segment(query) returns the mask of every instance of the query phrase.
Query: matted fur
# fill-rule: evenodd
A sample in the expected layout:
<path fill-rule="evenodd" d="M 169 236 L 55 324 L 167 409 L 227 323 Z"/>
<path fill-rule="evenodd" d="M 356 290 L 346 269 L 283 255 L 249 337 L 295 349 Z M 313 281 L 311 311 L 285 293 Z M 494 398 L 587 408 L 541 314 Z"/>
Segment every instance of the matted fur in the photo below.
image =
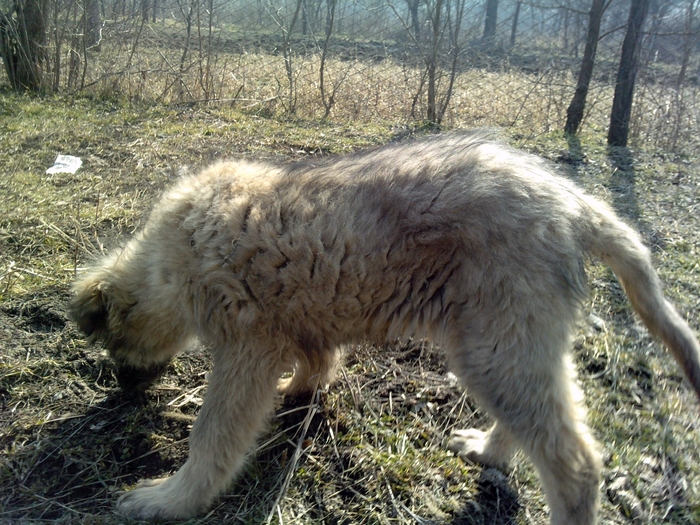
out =
<path fill-rule="evenodd" d="M 108 348 L 120 367 L 153 376 L 195 337 L 210 346 L 215 361 L 205 401 L 190 436 L 190 457 L 173 477 L 145 482 L 118 499 L 118 511 L 141 518 L 186 518 L 203 511 L 239 471 L 271 411 L 276 392 L 297 393 L 332 381 L 339 346 L 363 341 L 380 342 L 423 336 L 443 347 L 452 369 L 498 422 L 490 431 L 457 431 L 447 445 L 465 458 L 501 466 L 516 448 L 522 448 L 537 466 L 551 510 L 553 525 L 591 524 L 595 521 L 601 465 L 596 446 L 584 421 L 584 412 L 569 356 L 572 334 L 586 289 L 583 261 L 587 253 L 602 258 L 617 274 L 634 306 L 651 331 L 665 341 L 700 394 L 700 345 L 687 324 L 664 298 L 648 253 L 636 234 L 604 204 L 584 194 L 570 182 L 553 174 L 541 161 L 477 135 L 449 134 L 352 155 L 279 167 L 245 162 L 222 162 L 180 182 L 162 197 L 144 228 L 123 249 L 104 260 L 75 284 L 74 315 L 81 328 Z M 292 371 L 292 378 L 278 385 L 281 374 Z"/>

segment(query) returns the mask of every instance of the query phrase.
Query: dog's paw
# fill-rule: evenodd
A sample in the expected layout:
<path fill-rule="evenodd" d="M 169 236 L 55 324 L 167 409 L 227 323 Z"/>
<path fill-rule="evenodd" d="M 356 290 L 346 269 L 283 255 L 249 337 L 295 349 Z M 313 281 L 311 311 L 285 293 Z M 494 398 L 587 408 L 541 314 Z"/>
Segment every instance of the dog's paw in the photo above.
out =
<path fill-rule="evenodd" d="M 464 430 L 457 430 L 453 432 L 448 441 L 447 448 L 466 461 L 477 463 L 488 463 L 485 453 L 488 435 L 487 432 L 475 429 L 468 429 Z"/>
<path fill-rule="evenodd" d="M 177 497 L 180 492 L 174 484 L 172 478 L 160 478 L 162 479 L 145 480 L 139 483 L 136 488 L 122 495 L 116 503 L 116 509 L 119 514 L 130 517 L 149 520 L 170 519 L 184 519 L 194 516 L 199 509 L 194 506 L 183 497 Z"/>
<path fill-rule="evenodd" d="M 455 430 L 448 440 L 447 447 L 465 461 L 498 468 L 503 469 L 507 468 L 512 451 L 507 444 L 498 440 L 494 441 L 494 434 L 490 431 L 483 431 L 475 429 Z"/>

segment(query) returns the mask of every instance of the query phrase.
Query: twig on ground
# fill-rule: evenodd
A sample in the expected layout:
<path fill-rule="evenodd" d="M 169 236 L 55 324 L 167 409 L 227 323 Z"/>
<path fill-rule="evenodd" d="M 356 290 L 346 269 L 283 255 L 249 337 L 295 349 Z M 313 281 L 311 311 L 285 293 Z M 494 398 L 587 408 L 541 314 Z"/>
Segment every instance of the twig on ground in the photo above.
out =
<path fill-rule="evenodd" d="M 265 523 L 269 525 L 273 517 L 277 512 L 281 525 L 282 523 L 281 511 L 279 504 L 286 493 L 290 482 L 295 472 L 299 460 L 304 450 L 304 442 L 311 422 L 318 410 L 320 399 L 320 391 L 317 387 L 314 392 L 313 402 L 309 405 L 307 413 L 303 422 L 303 426 L 297 444 L 293 457 L 287 467 L 287 472 L 281 486 L 276 499 L 273 504 L 272 509 L 267 518 Z"/>

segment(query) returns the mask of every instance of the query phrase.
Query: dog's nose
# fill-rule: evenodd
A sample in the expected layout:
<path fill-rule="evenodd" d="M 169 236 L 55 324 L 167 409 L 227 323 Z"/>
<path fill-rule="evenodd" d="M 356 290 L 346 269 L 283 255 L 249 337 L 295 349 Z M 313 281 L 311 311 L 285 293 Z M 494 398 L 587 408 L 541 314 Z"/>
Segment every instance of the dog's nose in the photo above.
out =
<path fill-rule="evenodd" d="M 161 363 L 144 368 L 140 368 L 125 364 L 121 364 L 117 362 L 115 368 L 115 374 L 120 388 L 126 391 L 135 390 L 145 390 L 149 387 L 164 373 L 168 366 L 169 362 Z"/>

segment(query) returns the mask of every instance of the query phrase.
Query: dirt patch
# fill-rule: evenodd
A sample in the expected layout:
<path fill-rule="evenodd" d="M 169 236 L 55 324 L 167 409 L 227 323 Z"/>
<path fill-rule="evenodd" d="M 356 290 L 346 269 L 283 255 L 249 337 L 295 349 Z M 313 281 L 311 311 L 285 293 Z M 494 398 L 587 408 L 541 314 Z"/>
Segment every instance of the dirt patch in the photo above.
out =
<path fill-rule="evenodd" d="M 30 332 L 37 333 L 50 333 L 63 330 L 66 325 L 66 319 L 64 315 L 56 309 L 54 304 L 49 303 L 39 304 L 25 303 L 19 306 L 3 306 L 2 310 L 10 320 L 14 318 L 14 322 L 17 326 L 25 329 Z"/>

